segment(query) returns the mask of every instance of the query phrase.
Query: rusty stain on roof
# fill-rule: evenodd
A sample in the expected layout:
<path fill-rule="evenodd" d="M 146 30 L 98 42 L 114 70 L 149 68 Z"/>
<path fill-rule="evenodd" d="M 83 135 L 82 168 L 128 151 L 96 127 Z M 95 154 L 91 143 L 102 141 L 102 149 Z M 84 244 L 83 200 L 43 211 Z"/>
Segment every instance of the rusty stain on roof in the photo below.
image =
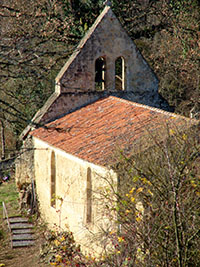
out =
<path fill-rule="evenodd" d="M 148 130 L 157 131 L 165 124 L 172 120 L 175 124 L 185 123 L 192 120 L 187 118 L 171 113 L 115 97 L 110 96 L 99 100 L 52 122 L 43 127 L 36 129 L 30 133 L 33 136 L 42 140 L 55 147 L 80 158 L 99 165 L 106 165 L 113 161 L 113 154 L 116 149 L 133 149 L 133 143 L 148 133 Z"/>

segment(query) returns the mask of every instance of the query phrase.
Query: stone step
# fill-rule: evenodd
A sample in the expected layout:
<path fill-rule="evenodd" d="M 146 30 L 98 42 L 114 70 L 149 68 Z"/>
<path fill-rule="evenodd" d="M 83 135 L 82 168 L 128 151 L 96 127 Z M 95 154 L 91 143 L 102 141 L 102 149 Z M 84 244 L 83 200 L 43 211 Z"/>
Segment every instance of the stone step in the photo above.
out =
<path fill-rule="evenodd" d="M 12 242 L 12 246 L 13 248 L 24 247 L 30 246 L 34 245 L 34 241 L 32 240 L 24 240 L 20 241 L 14 241 Z"/>
<path fill-rule="evenodd" d="M 33 233 L 34 232 L 32 228 L 30 229 L 26 228 L 28 229 L 13 229 L 12 232 L 14 234 L 22 234 Z"/>
<path fill-rule="evenodd" d="M 15 240 L 20 240 L 18 241 L 23 240 L 34 240 L 34 238 L 32 234 L 14 234 L 12 237 L 13 242 Z"/>
<path fill-rule="evenodd" d="M 15 223 L 22 222 L 20 223 L 28 222 L 28 219 L 27 218 L 17 217 L 9 217 L 9 222 L 11 223 Z"/>
<path fill-rule="evenodd" d="M 33 228 L 33 225 L 28 223 L 14 223 L 10 224 L 10 226 L 11 230 L 18 229 L 22 229 Z"/>

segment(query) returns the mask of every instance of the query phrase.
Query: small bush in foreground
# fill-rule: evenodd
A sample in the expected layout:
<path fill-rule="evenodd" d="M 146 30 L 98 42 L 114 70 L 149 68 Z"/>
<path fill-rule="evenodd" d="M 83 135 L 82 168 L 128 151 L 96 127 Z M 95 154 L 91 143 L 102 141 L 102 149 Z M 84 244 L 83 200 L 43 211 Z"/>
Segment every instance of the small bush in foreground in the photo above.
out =
<path fill-rule="evenodd" d="M 94 266 L 93 265 L 95 259 L 93 258 L 87 257 L 82 254 L 80 248 L 80 246 L 76 244 L 73 236 L 72 232 L 68 231 L 57 232 L 55 231 L 50 231 L 46 233 L 46 241 L 44 245 L 43 245 L 41 249 L 40 256 L 41 261 L 43 261 L 47 262 L 52 266 L 57 266 L 62 267 L 66 266 L 71 267 Z"/>

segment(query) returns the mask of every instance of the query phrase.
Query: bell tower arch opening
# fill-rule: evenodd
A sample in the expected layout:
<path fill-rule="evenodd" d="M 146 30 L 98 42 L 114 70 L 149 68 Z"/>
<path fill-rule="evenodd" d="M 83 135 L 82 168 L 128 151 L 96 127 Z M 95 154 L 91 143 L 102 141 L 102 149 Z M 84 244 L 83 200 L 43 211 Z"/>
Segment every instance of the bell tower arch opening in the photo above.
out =
<path fill-rule="evenodd" d="M 95 64 L 95 89 L 98 90 L 102 91 L 105 90 L 106 86 L 106 61 L 104 57 L 100 57 L 96 59 Z"/>
<path fill-rule="evenodd" d="M 124 58 L 120 56 L 121 57 L 118 57 L 115 61 L 115 89 L 118 90 L 125 90 L 125 62 Z"/>

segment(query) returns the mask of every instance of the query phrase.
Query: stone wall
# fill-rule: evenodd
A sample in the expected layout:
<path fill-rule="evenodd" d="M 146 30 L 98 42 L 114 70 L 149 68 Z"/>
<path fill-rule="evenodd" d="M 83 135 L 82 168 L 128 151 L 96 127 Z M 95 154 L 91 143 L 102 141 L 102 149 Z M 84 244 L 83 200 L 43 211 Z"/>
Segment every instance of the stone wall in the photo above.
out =
<path fill-rule="evenodd" d="M 131 39 L 121 25 L 111 9 L 107 6 L 97 19 L 96 21 L 81 42 L 74 53 L 57 76 L 56 81 L 57 86 L 56 90 L 62 92 L 66 92 L 73 89 L 80 88 L 84 90 L 95 90 L 95 62 L 99 57 L 103 57 L 106 61 L 105 74 L 105 87 L 107 91 L 115 91 L 115 62 L 118 57 L 122 57 L 124 59 L 125 83 L 125 91 L 132 91 L 135 95 L 144 93 L 158 94 L 158 81 L 152 70 L 142 56 Z"/>
<path fill-rule="evenodd" d="M 32 137 L 30 136 L 28 137 L 27 137 L 23 144 L 22 149 L 21 147 L 20 153 L 15 162 L 15 175 L 16 183 L 19 189 L 21 189 L 21 186 L 24 184 L 30 184 L 34 179 L 34 147 L 32 141 Z"/>
<path fill-rule="evenodd" d="M 51 121 L 74 110 L 92 102 L 103 96 L 109 95 L 113 95 L 139 103 L 167 110 L 169 110 L 168 103 L 158 94 L 158 80 L 154 73 L 140 53 L 134 43 L 123 28 L 111 9 L 107 6 L 99 16 L 94 24 L 82 40 L 79 45 L 60 72 L 56 78 L 56 84 L 54 96 L 50 97 L 50 101 L 45 104 L 38 116 L 41 118 L 41 122 L 46 122 Z M 101 57 L 105 58 L 105 89 L 101 91 L 97 91 L 95 87 L 95 73 L 96 75 L 95 64 L 96 60 Z M 124 60 L 124 90 L 117 90 L 115 80 L 115 60 L 120 57 Z"/>
<path fill-rule="evenodd" d="M 35 149 L 35 171 L 36 189 L 39 201 L 40 213 L 43 218 L 50 228 L 56 228 L 54 227 L 65 229 L 67 226 L 73 232 L 75 239 L 81 246 L 84 252 L 99 252 L 106 246 L 99 240 L 94 240 L 94 236 L 99 233 L 99 229 L 103 228 L 106 229 L 114 227 L 114 220 L 110 221 L 104 214 L 104 207 L 101 201 L 94 196 L 97 194 L 98 189 L 108 185 L 105 181 L 105 177 L 112 178 L 116 186 L 116 176 L 113 172 L 101 167 L 79 159 L 60 150 L 52 147 L 34 137 Z M 55 176 L 55 191 L 56 199 L 52 206 L 51 186 L 52 168 L 52 154 L 56 163 L 53 163 L 53 172 Z M 91 207 L 88 207 L 87 198 L 88 180 L 88 168 L 91 172 L 91 179 L 90 184 L 92 192 L 90 203 Z M 103 198 L 104 204 L 107 201 Z M 62 205 L 60 200 L 62 198 Z"/>

